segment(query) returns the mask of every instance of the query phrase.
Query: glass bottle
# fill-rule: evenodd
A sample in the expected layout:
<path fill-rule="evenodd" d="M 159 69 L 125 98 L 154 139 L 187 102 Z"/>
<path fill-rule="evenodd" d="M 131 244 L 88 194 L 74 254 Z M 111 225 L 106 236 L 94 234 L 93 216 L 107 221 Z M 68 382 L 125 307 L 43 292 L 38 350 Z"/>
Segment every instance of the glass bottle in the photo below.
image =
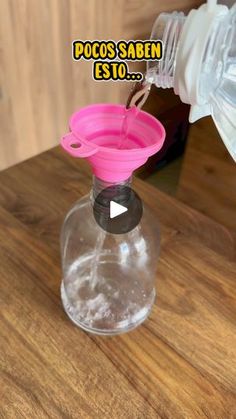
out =
<path fill-rule="evenodd" d="M 71 320 L 85 330 L 99 334 L 114 334 L 128 331 L 143 322 L 147 317 L 152 307 L 155 297 L 156 271 L 160 245 L 160 237 L 158 221 L 147 206 L 143 206 L 143 215 L 139 224 L 130 232 L 123 234 L 112 234 L 103 230 L 97 223 L 94 217 L 93 210 L 94 199 L 100 192 L 109 186 L 114 185 L 94 177 L 92 190 L 90 194 L 79 200 L 71 209 L 67 215 L 63 225 L 61 236 L 61 244 L 63 279 L 61 287 L 61 294 L 64 308 Z M 131 187 L 131 179 L 127 179 L 123 184 Z"/>
<path fill-rule="evenodd" d="M 61 233 L 61 251 L 63 279 L 61 286 L 61 295 L 64 308 L 69 317 L 75 324 L 88 331 L 98 334 L 110 335 L 129 331 L 144 321 L 150 312 L 155 298 L 156 271 L 160 245 L 159 222 L 145 203 L 143 203 L 142 217 L 133 225 L 133 212 L 130 212 L 131 227 L 127 229 L 127 217 L 121 219 L 120 230 L 112 233 L 97 221 L 106 215 L 107 199 L 100 200 L 100 195 L 109 188 L 119 191 L 121 199 L 126 199 L 128 209 L 131 198 L 131 182 L 133 170 L 145 163 L 148 157 L 158 151 L 164 142 L 165 132 L 160 122 L 145 112 L 133 108 L 127 111 L 123 105 L 105 105 L 101 104 L 88 106 L 75 113 L 70 120 L 70 133 L 64 136 L 61 142 L 63 148 L 74 157 L 85 157 L 91 165 L 93 176 L 93 185 L 91 193 L 76 202 L 66 216 Z M 127 197 L 121 192 L 128 189 Z M 133 201 L 135 209 L 137 201 Z"/>

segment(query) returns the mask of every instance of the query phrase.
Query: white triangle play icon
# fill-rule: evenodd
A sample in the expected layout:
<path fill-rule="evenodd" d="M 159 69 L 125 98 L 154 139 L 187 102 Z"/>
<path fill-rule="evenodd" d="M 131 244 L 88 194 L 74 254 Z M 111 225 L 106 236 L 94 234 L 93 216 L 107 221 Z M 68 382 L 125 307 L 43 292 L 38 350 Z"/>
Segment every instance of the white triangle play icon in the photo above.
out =
<path fill-rule="evenodd" d="M 110 201 L 110 217 L 111 219 L 116 217 L 129 210 L 125 207 L 113 201 Z"/>

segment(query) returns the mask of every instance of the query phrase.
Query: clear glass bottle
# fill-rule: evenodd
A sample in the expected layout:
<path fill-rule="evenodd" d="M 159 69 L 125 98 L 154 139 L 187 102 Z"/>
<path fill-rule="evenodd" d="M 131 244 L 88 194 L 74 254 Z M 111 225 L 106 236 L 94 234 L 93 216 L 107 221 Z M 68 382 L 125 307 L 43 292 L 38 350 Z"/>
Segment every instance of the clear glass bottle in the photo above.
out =
<path fill-rule="evenodd" d="M 155 291 L 156 271 L 160 245 L 160 236 L 157 218 L 145 204 L 143 208 L 143 215 L 139 224 L 131 231 L 125 234 L 112 234 L 105 231 L 98 225 L 94 218 L 93 209 L 94 200 L 97 195 L 111 184 L 94 177 L 92 190 L 90 194 L 82 198 L 71 208 L 64 221 L 61 234 L 61 244 L 63 279 L 61 286 L 61 293 L 64 309 L 73 322 L 85 330 L 98 334 L 110 335 L 125 332 L 134 328 L 145 320 L 150 312 L 155 298 Z M 131 182 L 130 177 L 122 184 L 130 186 Z"/>
<path fill-rule="evenodd" d="M 91 193 L 78 201 L 67 214 L 61 231 L 61 251 L 63 278 L 61 288 L 62 301 L 66 312 L 73 322 L 85 330 L 99 334 L 110 335 L 125 332 L 132 329 L 144 321 L 149 314 L 155 298 L 155 288 L 157 261 L 159 253 L 160 237 L 157 217 L 153 215 L 148 206 L 142 203 L 130 186 L 133 171 L 145 163 L 149 157 L 159 151 L 164 143 L 165 131 L 161 123 L 152 116 L 134 107 L 127 110 L 125 106 L 112 104 L 97 104 L 88 106 L 74 113 L 70 119 L 70 132 L 61 139 L 62 148 L 75 158 L 86 158 L 90 165 L 93 173 L 93 185 Z M 125 210 L 122 217 L 111 214 L 111 202 L 121 205 Z"/>

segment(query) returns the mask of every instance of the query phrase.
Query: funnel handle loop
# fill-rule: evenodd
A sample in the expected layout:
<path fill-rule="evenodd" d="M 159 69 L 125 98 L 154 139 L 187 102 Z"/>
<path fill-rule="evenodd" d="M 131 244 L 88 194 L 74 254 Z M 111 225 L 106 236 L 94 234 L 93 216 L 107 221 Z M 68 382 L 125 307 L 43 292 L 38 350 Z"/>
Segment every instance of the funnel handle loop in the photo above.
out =
<path fill-rule="evenodd" d="M 75 136 L 75 134 L 71 132 L 63 136 L 60 143 L 64 150 L 74 157 L 82 157 L 80 158 L 92 156 L 94 154 L 98 151 L 98 149 L 94 144 L 92 145 L 85 144 L 83 139 L 82 139 L 76 134 Z"/>

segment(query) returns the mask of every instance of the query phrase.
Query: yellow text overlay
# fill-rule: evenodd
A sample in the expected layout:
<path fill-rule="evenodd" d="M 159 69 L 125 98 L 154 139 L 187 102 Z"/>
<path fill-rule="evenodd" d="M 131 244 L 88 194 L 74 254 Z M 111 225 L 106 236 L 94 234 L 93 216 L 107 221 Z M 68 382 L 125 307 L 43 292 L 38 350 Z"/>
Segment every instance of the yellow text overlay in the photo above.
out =
<path fill-rule="evenodd" d="M 72 43 L 72 51 L 73 59 L 77 61 L 81 60 L 81 59 L 94 61 L 93 68 L 93 78 L 98 81 L 103 80 L 107 81 L 110 80 L 129 80 L 134 81 L 141 80 L 143 77 L 142 73 L 130 73 L 129 71 L 128 64 L 124 61 L 133 61 L 162 60 L 163 50 L 162 42 L 160 40 L 152 41 L 154 40 L 134 41 L 122 41 L 117 42 L 110 40 L 93 41 L 85 40 L 87 41 L 77 40 Z"/>

